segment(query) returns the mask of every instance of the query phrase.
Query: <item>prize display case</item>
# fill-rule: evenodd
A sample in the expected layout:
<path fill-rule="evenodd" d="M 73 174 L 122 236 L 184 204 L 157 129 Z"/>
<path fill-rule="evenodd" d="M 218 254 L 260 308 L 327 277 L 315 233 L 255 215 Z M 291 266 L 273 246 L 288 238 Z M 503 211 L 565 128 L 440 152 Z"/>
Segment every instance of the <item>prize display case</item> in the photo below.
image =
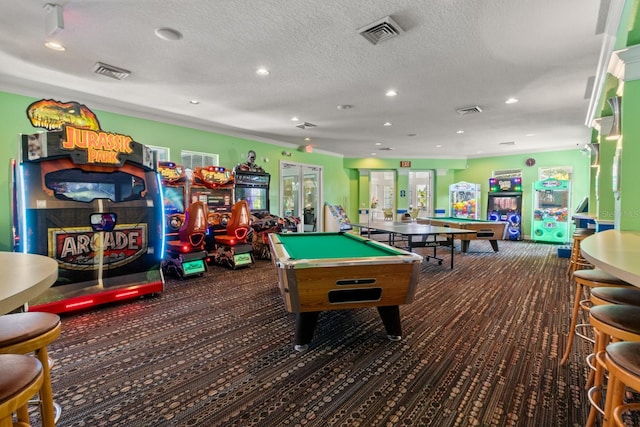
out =
<path fill-rule="evenodd" d="M 464 182 L 461 182 L 450 185 L 449 190 L 449 216 L 453 218 L 458 218 L 479 219 L 480 203 L 480 191 L 481 185 L 479 184 Z"/>
<path fill-rule="evenodd" d="M 567 180 L 560 180 L 551 178 L 540 181 L 533 182 L 534 197 L 533 195 L 533 214 L 531 238 L 533 241 L 537 241 L 557 243 L 567 243 L 570 239 L 570 218 L 569 214 L 570 198 L 570 182 Z"/>
<path fill-rule="evenodd" d="M 521 224 L 522 220 L 522 181 L 520 177 L 514 177 L 510 178 L 489 178 L 489 191 L 487 201 L 487 221 L 501 221 L 507 223 L 505 237 L 505 239 L 512 240 L 522 240 Z"/>

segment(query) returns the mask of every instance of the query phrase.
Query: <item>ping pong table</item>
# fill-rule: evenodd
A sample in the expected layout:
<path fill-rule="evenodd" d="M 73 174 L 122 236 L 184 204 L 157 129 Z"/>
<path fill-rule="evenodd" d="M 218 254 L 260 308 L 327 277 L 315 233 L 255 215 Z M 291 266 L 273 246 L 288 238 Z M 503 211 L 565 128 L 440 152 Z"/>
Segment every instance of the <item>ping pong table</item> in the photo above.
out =
<path fill-rule="evenodd" d="M 476 230 L 471 230 L 440 226 L 435 226 L 413 222 L 375 221 L 367 224 L 363 223 L 350 224 L 354 227 L 360 228 L 361 234 L 366 234 L 370 238 L 372 234 L 388 234 L 388 245 L 399 247 L 411 251 L 415 248 L 420 247 L 429 247 L 433 248 L 433 255 L 425 256 L 425 260 L 436 259 L 441 266 L 443 259 L 436 256 L 436 248 L 443 245 L 447 245 L 451 247 L 450 268 L 453 269 L 454 263 L 454 239 L 456 235 L 469 234 L 475 234 Z M 445 241 L 438 241 L 438 236 L 444 236 L 448 239 Z M 397 237 L 402 238 L 397 242 Z"/>

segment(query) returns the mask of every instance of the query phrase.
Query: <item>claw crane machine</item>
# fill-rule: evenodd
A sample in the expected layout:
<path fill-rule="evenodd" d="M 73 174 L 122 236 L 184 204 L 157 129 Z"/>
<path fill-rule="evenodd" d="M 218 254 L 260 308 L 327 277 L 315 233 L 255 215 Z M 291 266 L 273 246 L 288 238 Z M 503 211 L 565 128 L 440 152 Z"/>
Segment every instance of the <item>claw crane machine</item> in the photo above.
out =
<path fill-rule="evenodd" d="M 450 213 L 450 217 L 454 218 L 475 219 L 479 219 L 480 203 L 480 184 L 470 183 L 462 181 L 457 183 L 450 185 L 449 189 L 450 199 L 449 207 Z"/>
<path fill-rule="evenodd" d="M 570 199 L 570 181 L 550 178 L 543 180 L 534 182 L 533 185 L 534 194 L 533 199 L 533 216 L 531 238 L 534 241 L 557 243 L 565 243 L 569 241 L 570 219 L 569 213 Z"/>

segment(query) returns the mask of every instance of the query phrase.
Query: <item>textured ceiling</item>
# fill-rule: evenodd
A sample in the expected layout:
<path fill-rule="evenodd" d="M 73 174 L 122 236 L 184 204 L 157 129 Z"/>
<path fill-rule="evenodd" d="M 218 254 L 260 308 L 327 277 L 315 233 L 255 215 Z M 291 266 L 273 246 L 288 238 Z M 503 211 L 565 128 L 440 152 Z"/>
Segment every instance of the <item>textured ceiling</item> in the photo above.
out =
<path fill-rule="evenodd" d="M 300 145 L 311 144 L 314 148 L 353 157 L 442 158 L 478 157 L 577 148 L 590 141 L 591 130 L 585 125 L 593 77 L 597 70 L 605 18 L 599 1 L 569 0 L 294 0 L 108 0 L 58 1 L 63 8 L 64 29 L 51 38 L 46 35 L 44 0 L 5 1 L 0 19 L 0 90 L 66 102 L 72 100 L 100 109 L 270 142 Z M 373 46 L 357 30 L 389 15 L 404 30 L 399 36 Z M 95 62 L 102 62 L 131 71 L 130 77 L 120 81 L 92 73 Z M 153 32 L 162 26 L 178 30 L 184 37 L 178 41 L 161 40 Z M 45 40 L 55 40 L 67 47 L 64 53 L 45 48 Z M 478 105 L 483 112 L 460 116 L 455 109 Z M 254 71 L 262 65 L 270 70 L 270 76 L 258 77 Z M 317 127 L 302 129 L 295 126 L 306 121 Z M 518 104 L 504 104 L 508 97 L 519 98 Z M 399 93 L 393 98 L 384 96 L 389 88 Z M 353 105 L 353 109 L 337 109 L 342 104 Z M 189 105 L 190 99 L 199 99 L 200 105 Z"/>

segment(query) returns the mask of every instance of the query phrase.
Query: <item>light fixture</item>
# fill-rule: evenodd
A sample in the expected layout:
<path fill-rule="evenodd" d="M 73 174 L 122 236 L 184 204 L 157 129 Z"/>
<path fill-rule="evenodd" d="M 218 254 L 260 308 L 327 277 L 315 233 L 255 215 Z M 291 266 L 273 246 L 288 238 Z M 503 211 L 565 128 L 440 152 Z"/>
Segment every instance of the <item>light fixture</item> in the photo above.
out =
<path fill-rule="evenodd" d="M 292 153 L 287 151 L 283 151 L 281 152 L 282 156 L 289 157 L 291 157 Z"/>
<path fill-rule="evenodd" d="M 392 123 L 388 122 L 386 122 L 382 125 L 386 127 L 392 126 Z"/>
<path fill-rule="evenodd" d="M 299 120 L 300 119 L 296 116 L 294 116 L 289 120 L 298 122 Z"/>
<path fill-rule="evenodd" d="M 613 122 L 611 130 L 605 138 L 607 140 L 614 140 L 618 139 L 621 135 L 621 110 L 620 112 L 621 104 L 621 96 L 615 96 L 608 99 L 608 102 L 611 107 L 612 111 L 613 118 Z"/>
<path fill-rule="evenodd" d="M 393 90 L 389 90 L 386 92 L 386 96 L 389 97 L 393 97 L 398 95 L 397 91 L 392 89 Z"/>
<path fill-rule="evenodd" d="M 267 76 L 270 74 L 269 70 L 263 67 L 261 67 L 256 70 L 256 74 L 262 76 Z"/>
<path fill-rule="evenodd" d="M 188 102 L 191 104 L 196 105 L 200 103 L 200 101 L 196 99 L 193 99 Z"/>
<path fill-rule="evenodd" d="M 457 134 L 464 134 L 464 130 L 460 129 L 461 130 L 456 131 Z"/>
<path fill-rule="evenodd" d="M 595 168 L 599 166 L 599 144 L 597 143 L 590 143 L 585 145 L 585 147 L 591 154 L 591 167 Z"/>
<path fill-rule="evenodd" d="M 174 29 L 166 27 L 157 28 L 154 32 L 157 37 L 163 40 L 168 41 L 175 41 L 180 40 L 184 37 L 180 32 Z"/>
<path fill-rule="evenodd" d="M 518 102 L 518 99 L 516 98 L 510 97 L 512 98 L 508 98 L 505 102 L 507 104 L 513 104 Z"/>
<path fill-rule="evenodd" d="M 45 44 L 46 47 L 52 50 L 59 51 L 65 51 L 66 49 L 64 46 L 59 43 L 51 41 L 47 42 Z"/>
<path fill-rule="evenodd" d="M 338 105 L 337 108 L 339 110 L 348 110 L 353 108 L 353 105 L 347 104 L 341 104 L 343 105 Z"/>

